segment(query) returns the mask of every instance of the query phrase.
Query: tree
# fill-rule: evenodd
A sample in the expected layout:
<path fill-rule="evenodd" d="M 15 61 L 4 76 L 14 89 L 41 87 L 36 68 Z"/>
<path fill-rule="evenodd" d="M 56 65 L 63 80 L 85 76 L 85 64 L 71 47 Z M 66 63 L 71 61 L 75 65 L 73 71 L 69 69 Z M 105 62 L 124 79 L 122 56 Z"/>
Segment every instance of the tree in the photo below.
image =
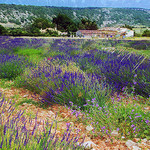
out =
<path fill-rule="evenodd" d="M 1 25 L 0 26 L 0 35 L 6 35 L 7 31 L 8 30 L 4 29 L 6 28 Z"/>
<path fill-rule="evenodd" d="M 142 35 L 143 36 L 150 37 L 150 29 L 149 31 L 148 29 L 144 31 Z"/>
<path fill-rule="evenodd" d="M 131 31 L 133 27 L 129 25 L 126 24 L 122 27 L 130 29 Z"/>
<path fill-rule="evenodd" d="M 54 18 L 53 19 L 53 23 L 55 23 L 57 27 L 58 30 L 68 32 L 70 31 L 73 32 L 77 31 L 77 26 L 76 25 L 67 15 L 63 14 L 58 14 L 58 16 Z"/>
<path fill-rule="evenodd" d="M 98 28 L 98 27 L 95 21 L 92 21 L 88 19 L 83 18 L 79 24 L 79 29 L 82 30 L 97 30 Z"/>
<path fill-rule="evenodd" d="M 42 18 L 38 18 L 34 19 L 34 22 L 32 23 L 32 27 L 40 29 L 45 29 L 50 27 L 54 27 L 54 26 L 51 22 L 46 19 Z"/>

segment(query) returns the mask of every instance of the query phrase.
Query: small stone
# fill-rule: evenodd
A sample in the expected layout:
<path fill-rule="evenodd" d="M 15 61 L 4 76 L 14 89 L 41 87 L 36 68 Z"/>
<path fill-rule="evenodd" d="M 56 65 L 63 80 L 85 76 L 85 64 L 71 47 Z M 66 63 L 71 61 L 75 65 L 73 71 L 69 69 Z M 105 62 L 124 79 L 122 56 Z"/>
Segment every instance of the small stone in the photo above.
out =
<path fill-rule="evenodd" d="M 132 146 L 133 149 L 131 150 L 140 150 L 142 149 L 137 146 Z"/>
<path fill-rule="evenodd" d="M 27 104 L 27 103 L 23 103 L 22 106 L 28 105 Z"/>
<path fill-rule="evenodd" d="M 145 142 L 141 142 L 141 144 L 146 146 L 147 144 Z"/>
<path fill-rule="evenodd" d="M 113 130 L 111 133 L 112 136 L 118 136 L 119 134 L 117 130 Z"/>
<path fill-rule="evenodd" d="M 85 142 L 81 145 L 85 147 L 83 148 L 92 148 L 94 146 L 98 146 L 96 144 L 91 141 L 86 141 L 88 142 Z"/>
<path fill-rule="evenodd" d="M 149 107 L 144 107 L 145 110 L 149 110 Z"/>
<path fill-rule="evenodd" d="M 51 111 L 49 111 L 47 116 L 54 119 L 55 118 L 55 114 Z"/>
<path fill-rule="evenodd" d="M 140 140 L 140 138 L 134 138 L 134 142 L 139 142 Z"/>
<path fill-rule="evenodd" d="M 125 139 L 125 137 L 123 136 L 120 138 Z"/>
<path fill-rule="evenodd" d="M 29 97 L 28 96 L 28 95 L 24 95 L 23 98 Z"/>
<path fill-rule="evenodd" d="M 86 127 L 87 132 L 88 131 L 92 131 L 94 128 L 90 125 Z"/>
<path fill-rule="evenodd" d="M 65 113 L 61 113 L 61 117 L 64 118 L 66 118 L 66 114 Z"/>
<path fill-rule="evenodd" d="M 148 139 L 147 144 L 150 145 L 150 140 L 149 141 Z"/>
<path fill-rule="evenodd" d="M 100 141 L 98 145 L 103 146 L 101 147 L 106 147 L 106 143 L 104 141 Z"/>
<path fill-rule="evenodd" d="M 134 142 L 130 140 L 127 140 L 125 144 L 128 148 L 131 148 L 132 146 L 136 146 L 138 145 Z"/>
<path fill-rule="evenodd" d="M 147 142 L 147 141 L 146 137 L 145 139 L 140 140 L 145 143 Z"/>

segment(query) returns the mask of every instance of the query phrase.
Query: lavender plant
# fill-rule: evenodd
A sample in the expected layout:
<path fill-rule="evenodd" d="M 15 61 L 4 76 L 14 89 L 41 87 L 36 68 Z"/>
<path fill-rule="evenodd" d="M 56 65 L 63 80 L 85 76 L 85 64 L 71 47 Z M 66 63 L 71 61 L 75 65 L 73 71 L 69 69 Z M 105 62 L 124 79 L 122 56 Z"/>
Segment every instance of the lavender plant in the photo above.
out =
<path fill-rule="evenodd" d="M 17 51 L 19 50 L 17 49 L 32 48 L 36 49 L 40 47 L 41 47 L 49 41 L 42 39 L 31 38 L 33 39 L 23 38 L 14 38 L 6 37 L 2 36 L 4 37 L 0 37 L 0 53 L 8 54 L 12 53 L 11 54 Z"/>
<path fill-rule="evenodd" d="M 144 96 L 148 97 L 149 94 L 150 96 L 150 83 L 149 85 L 150 77 L 150 65 L 150 60 L 146 58 L 143 56 L 133 54 L 125 52 L 121 53 L 114 51 L 94 50 L 90 50 L 86 52 L 83 53 L 81 47 L 79 46 L 77 50 L 75 50 L 79 52 L 75 55 L 70 55 L 74 50 L 77 47 L 73 47 L 73 42 L 69 41 L 63 42 L 65 41 L 58 40 L 60 41 L 55 41 L 53 47 L 55 47 L 58 51 L 66 53 L 66 55 L 59 55 L 54 57 L 54 59 L 58 59 L 57 58 L 61 61 L 66 61 L 70 60 L 76 62 L 76 63 L 81 69 L 87 73 L 94 73 L 97 77 L 102 78 L 106 78 L 107 83 L 115 89 L 115 91 L 121 92 L 122 87 L 128 87 L 130 93 L 130 90 L 133 85 L 135 88 L 135 93 Z M 133 81 L 134 81 L 134 75 L 137 74 L 137 76 L 136 80 L 137 84 L 135 85 Z M 117 44 L 116 40 L 110 44 Z M 132 42 L 130 41 L 125 41 L 125 43 Z M 119 42 L 117 43 L 121 42 L 123 41 L 117 41 Z M 66 49 L 64 48 L 67 47 Z"/>
<path fill-rule="evenodd" d="M 24 57 L 20 57 L 13 55 L 4 54 L 0 54 L 0 78 L 3 78 L 12 79 L 16 77 L 22 73 L 23 73 L 24 69 L 29 66 L 31 66 L 33 65 L 26 60 L 25 59 Z"/>
<path fill-rule="evenodd" d="M 19 84 L 23 85 L 27 88 L 31 90 L 32 88 L 32 91 L 40 93 L 44 100 L 44 102 L 47 102 L 51 104 L 54 103 L 65 104 L 69 105 L 69 101 L 71 101 L 82 108 L 85 103 L 86 99 L 88 99 L 94 96 L 98 98 L 99 99 L 99 103 L 100 105 L 104 105 L 107 100 L 109 96 L 110 91 L 109 87 L 106 86 L 104 82 L 100 84 L 96 79 L 96 75 L 94 78 L 94 75 L 89 75 L 89 76 L 84 73 L 77 67 L 70 62 L 70 65 L 69 62 L 67 67 L 65 64 L 60 65 L 52 64 L 56 61 L 53 62 L 52 60 L 47 60 L 50 62 L 46 62 L 40 65 L 36 68 L 35 69 L 33 68 L 29 69 L 26 75 L 22 76 L 20 80 L 18 80 Z"/>
<path fill-rule="evenodd" d="M 38 128 L 39 124 L 37 122 L 37 117 L 36 115 L 34 127 L 32 131 L 28 130 L 27 125 L 29 122 L 30 126 L 33 124 L 33 121 L 30 117 L 29 120 L 23 116 L 23 111 L 18 112 L 15 116 L 13 113 L 15 109 L 13 105 L 11 100 L 6 100 L 1 93 L 0 102 L 0 149 L 4 150 L 5 149 L 9 149 L 13 150 L 18 149 L 18 150 L 25 149 L 46 149 L 44 150 L 53 149 L 61 149 L 59 148 L 68 149 L 79 150 L 83 149 L 80 145 L 82 144 L 84 140 L 77 145 L 79 138 L 78 131 L 76 136 L 72 136 L 70 125 L 67 125 L 66 130 L 62 135 L 63 136 L 58 136 L 56 133 L 57 126 L 55 126 L 53 125 L 53 121 L 51 124 L 47 121 L 45 125 L 43 123 L 43 131 L 38 133 Z M 55 127 L 55 131 L 53 134 L 52 131 L 53 126 Z"/>

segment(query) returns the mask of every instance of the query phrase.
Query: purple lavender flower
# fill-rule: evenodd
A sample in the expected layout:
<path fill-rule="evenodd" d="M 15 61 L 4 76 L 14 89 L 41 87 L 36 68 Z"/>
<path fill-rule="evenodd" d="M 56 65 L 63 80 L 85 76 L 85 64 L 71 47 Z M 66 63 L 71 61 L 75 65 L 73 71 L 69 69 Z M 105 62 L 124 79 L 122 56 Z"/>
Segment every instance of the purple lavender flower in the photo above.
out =
<path fill-rule="evenodd" d="M 118 131 L 121 129 L 117 128 L 117 132 Z"/>
<path fill-rule="evenodd" d="M 2 136 L 2 141 L 0 145 L 0 148 L 4 147 L 3 146 L 4 138 Z"/>
<path fill-rule="evenodd" d="M 129 116 L 130 119 L 133 119 L 131 118 L 133 117 Z"/>
<path fill-rule="evenodd" d="M 100 129 L 104 129 L 103 130 L 107 127 L 104 126 Z"/>
<path fill-rule="evenodd" d="M 146 120 L 144 121 L 148 124 L 150 121 L 149 120 Z"/>
<path fill-rule="evenodd" d="M 135 116 L 135 118 L 143 117 L 141 115 L 139 116 Z"/>
<path fill-rule="evenodd" d="M 133 82 L 135 86 L 137 83 L 134 79 Z"/>

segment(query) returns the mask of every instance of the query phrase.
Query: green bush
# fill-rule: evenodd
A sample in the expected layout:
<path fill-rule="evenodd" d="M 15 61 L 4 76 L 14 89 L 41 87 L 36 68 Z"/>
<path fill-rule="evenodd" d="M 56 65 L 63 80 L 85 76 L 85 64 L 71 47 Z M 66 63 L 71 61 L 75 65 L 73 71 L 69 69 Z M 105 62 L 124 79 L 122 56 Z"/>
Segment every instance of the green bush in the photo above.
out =
<path fill-rule="evenodd" d="M 29 61 L 26 61 L 24 57 L 19 57 L 14 55 L 0 54 L 0 78 L 4 78 L 11 79 L 15 78 L 22 73 L 23 73 L 24 70 L 27 66 L 32 65 L 27 62 Z"/>

